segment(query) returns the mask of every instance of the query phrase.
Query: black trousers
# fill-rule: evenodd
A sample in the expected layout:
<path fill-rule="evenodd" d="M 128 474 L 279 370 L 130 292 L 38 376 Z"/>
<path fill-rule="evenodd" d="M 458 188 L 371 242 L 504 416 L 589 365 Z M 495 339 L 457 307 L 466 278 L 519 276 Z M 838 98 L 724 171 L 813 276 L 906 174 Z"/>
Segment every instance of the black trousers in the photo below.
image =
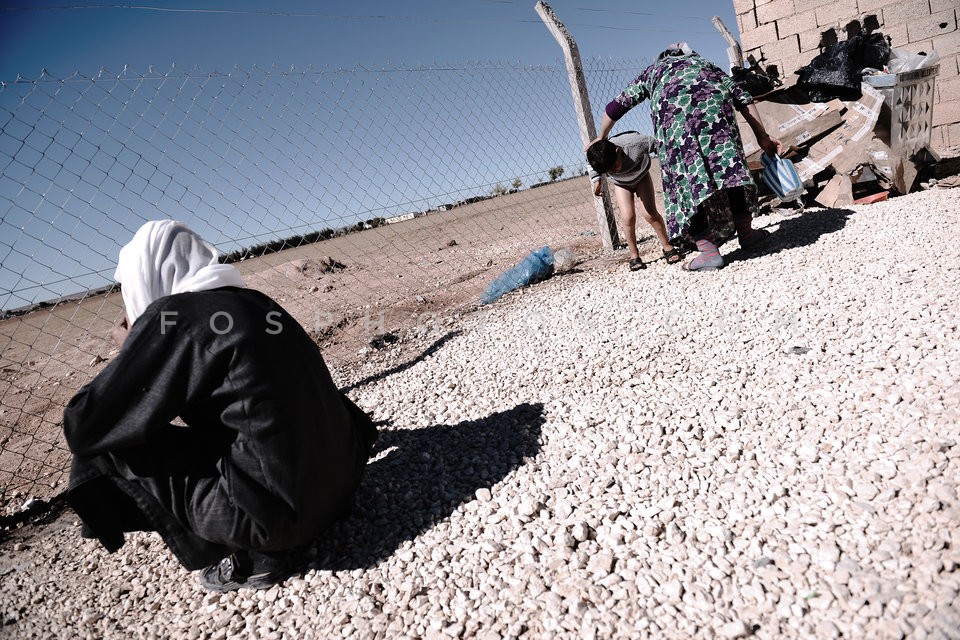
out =
<path fill-rule="evenodd" d="M 746 198 L 746 189 L 742 186 L 730 188 L 725 190 L 729 201 L 731 210 L 735 220 L 739 217 L 743 216 L 749 210 Z M 702 204 L 698 206 L 697 213 L 692 217 L 688 230 L 688 235 L 692 238 L 702 237 L 711 231 L 709 227 L 708 218 L 704 205 Z"/>

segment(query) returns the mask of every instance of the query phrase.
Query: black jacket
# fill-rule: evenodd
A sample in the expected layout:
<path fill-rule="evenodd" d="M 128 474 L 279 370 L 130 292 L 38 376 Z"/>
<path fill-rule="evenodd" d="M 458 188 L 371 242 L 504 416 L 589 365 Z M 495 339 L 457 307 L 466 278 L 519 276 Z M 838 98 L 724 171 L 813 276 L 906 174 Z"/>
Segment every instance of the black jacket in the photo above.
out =
<path fill-rule="evenodd" d="M 270 298 L 255 290 L 228 288 L 179 294 L 155 300 L 135 323 L 116 358 L 71 400 L 63 416 L 66 439 L 75 456 L 68 499 L 93 534 L 111 551 L 122 544 L 122 531 L 140 527 L 157 530 L 187 569 L 198 569 L 237 549 L 283 550 L 309 542 L 348 509 L 377 433 L 368 417 L 336 388 L 319 350 L 297 322 Z M 137 526 L 137 512 L 146 518 L 149 527 Z M 171 424 L 178 416 L 187 427 Z"/>

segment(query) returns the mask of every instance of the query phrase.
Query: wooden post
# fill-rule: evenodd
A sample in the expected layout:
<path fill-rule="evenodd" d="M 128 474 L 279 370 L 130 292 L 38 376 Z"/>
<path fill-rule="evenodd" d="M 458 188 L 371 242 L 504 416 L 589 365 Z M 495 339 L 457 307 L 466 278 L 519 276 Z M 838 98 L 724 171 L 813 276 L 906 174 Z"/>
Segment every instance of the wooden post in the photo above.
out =
<path fill-rule="evenodd" d="M 719 16 L 713 16 L 712 21 L 715 27 L 720 33 L 724 39 L 729 45 L 727 49 L 728 60 L 732 71 L 733 66 L 743 67 L 742 49 L 738 41 L 734 38 L 732 34 L 723 22 Z"/>
<path fill-rule="evenodd" d="M 534 8 L 564 52 L 573 101 L 577 116 L 582 144 L 586 145 L 596 137 L 596 128 L 591 109 L 579 52 L 575 41 L 546 2 L 539 0 Z M 606 180 L 601 179 L 601 197 L 594 199 L 603 247 L 611 250 L 622 246 Z"/>

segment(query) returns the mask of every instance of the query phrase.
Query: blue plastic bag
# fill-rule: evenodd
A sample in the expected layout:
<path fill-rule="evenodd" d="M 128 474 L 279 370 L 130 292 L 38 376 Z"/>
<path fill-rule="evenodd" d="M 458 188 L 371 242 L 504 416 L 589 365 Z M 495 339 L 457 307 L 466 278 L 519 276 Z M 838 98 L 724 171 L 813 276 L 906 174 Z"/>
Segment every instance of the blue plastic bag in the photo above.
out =
<path fill-rule="evenodd" d="M 792 162 L 782 158 L 763 153 L 760 158 L 763 166 L 762 177 L 767 185 L 782 202 L 790 202 L 796 199 L 806 191 Z"/>
<path fill-rule="evenodd" d="M 520 262 L 495 278 L 482 295 L 480 299 L 481 304 L 488 304 L 498 299 L 508 292 L 522 287 L 542 279 L 549 277 L 552 273 L 554 265 L 554 257 L 552 249 L 547 245 L 530 253 Z"/>

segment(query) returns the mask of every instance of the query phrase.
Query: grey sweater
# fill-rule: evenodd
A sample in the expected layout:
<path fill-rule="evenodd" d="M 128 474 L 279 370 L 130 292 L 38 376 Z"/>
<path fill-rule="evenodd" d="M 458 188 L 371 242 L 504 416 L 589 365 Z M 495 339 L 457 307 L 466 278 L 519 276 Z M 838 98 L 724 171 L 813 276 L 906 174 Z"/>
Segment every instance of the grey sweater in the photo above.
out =
<path fill-rule="evenodd" d="M 656 141 L 653 137 L 641 134 L 635 131 L 625 131 L 610 137 L 609 140 L 624 150 L 623 165 L 619 172 L 606 174 L 614 184 L 632 191 L 636 189 L 639 183 L 646 175 L 650 167 L 650 155 L 656 152 Z M 593 182 L 599 180 L 600 175 L 591 169 L 588 174 Z"/>

